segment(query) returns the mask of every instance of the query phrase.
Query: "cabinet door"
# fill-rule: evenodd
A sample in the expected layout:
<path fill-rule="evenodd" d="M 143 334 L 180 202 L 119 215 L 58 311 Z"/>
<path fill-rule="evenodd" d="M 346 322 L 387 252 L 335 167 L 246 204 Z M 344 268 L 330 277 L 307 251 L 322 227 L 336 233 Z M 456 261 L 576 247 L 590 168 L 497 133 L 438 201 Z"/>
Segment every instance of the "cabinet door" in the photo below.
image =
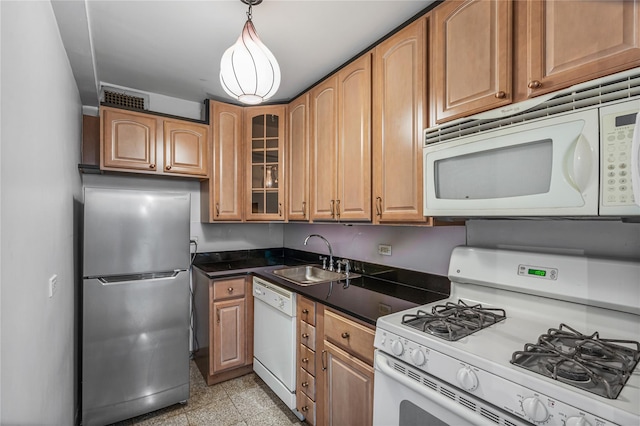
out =
<path fill-rule="evenodd" d="M 375 223 L 392 222 L 425 222 L 422 203 L 423 198 L 422 163 L 422 135 L 424 126 L 426 89 L 425 85 L 426 37 L 426 17 L 416 21 L 378 45 L 374 52 L 373 117 L 373 170 Z"/>
<path fill-rule="evenodd" d="M 371 425 L 373 414 L 373 390 L 374 372 L 373 368 L 325 340 L 324 347 L 326 360 L 325 383 L 325 417 L 327 425 Z"/>
<path fill-rule="evenodd" d="M 208 165 L 209 139 L 208 126 L 189 122 L 165 119 L 163 123 L 164 147 L 164 173 L 193 175 L 205 177 L 208 175 Z"/>
<path fill-rule="evenodd" d="M 245 331 L 246 324 L 245 319 L 245 298 L 240 298 L 221 301 L 214 301 L 213 303 L 211 320 L 213 324 L 211 328 L 213 335 L 211 340 L 213 346 L 210 353 L 212 358 L 210 364 L 212 369 L 211 374 L 213 374 L 231 368 L 245 365 L 246 358 Z"/>
<path fill-rule="evenodd" d="M 210 101 L 210 116 L 212 139 L 212 155 L 211 180 L 201 183 L 201 190 L 202 194 L 201 205 L 204 221 L 239 221 L 243 219 L 242 209 L 243 171 L 244 158 L 242 154 L 242 125 L 243 111 L 242 107 L 214 101 Z"/>
<path fill-rule="evenodd" d="M 287 179 L 288 183 L 288 220 L 308 220 L 309 194 L 309 140 L 308 136 L 309 130 L 309 95 L 305 94 L 290 103 L 288 111 L 289 120 L 288 149 L 288 175 Z"/>
<path fill-rule="evenodd" d="M 432 66 L 434 78 L 431 83 L 431 96 L 435 97 L 435 122 L 438 123 L 505 105 L 512 101 L 512 4 L 510 0 L 479 0 L 463 1 L 451 0 L 443 3 L 433 10 L 432 21 Z"/>
<path fill-rule="evenodd" d="M 528 52 L 528 73 L 526 83 L 529 96 L 542 94 L 640 65 L 640 5 L 638 0 L 551 1 L 528 0 L 527 29 L 528 36 L 526 48 Z"/>
<path fill-rule="evenodd" d="M 156 153 L 157 118 L 152 116 L 133 112 L 121 111 L 104 107 L 101 110 L 101 123 L 102 127 L 101 138 L 102 155 L 101 160 L 101 168 L 125 169 L 138 170 L 148 172 L 157 172 Z"/>
<path fill-rule="evenodd" d="M 371 54 L 368 53 L 347 66 L 338 73 L 338 174 L 335 212 L 337 220 L 371 220 L 371 70 Z"/>
<path fill-rule="evenodd" d="M 311 171 L 310 187 L 311 201 L 311 210 L 310 215 L 312 220 L 336 220 L 336 213 L 337 155 L 337 78 L 333 76 L 313 88 L 310 93 L 310 109 L 311 115 L 310 119 Z"/>
<path fill-rule="evenodd" d="M 285 165 L 284 157 L 286 106 L 274 106 L 272 107 L 252 107 L 244 109 L 246 151 L 247 155 L 246 159 L 248 166 L 247 172 L 245 200 L 246 205 L 245 212 L 247 220 L 285 220 L 284 179 L 283 169 Z"/>

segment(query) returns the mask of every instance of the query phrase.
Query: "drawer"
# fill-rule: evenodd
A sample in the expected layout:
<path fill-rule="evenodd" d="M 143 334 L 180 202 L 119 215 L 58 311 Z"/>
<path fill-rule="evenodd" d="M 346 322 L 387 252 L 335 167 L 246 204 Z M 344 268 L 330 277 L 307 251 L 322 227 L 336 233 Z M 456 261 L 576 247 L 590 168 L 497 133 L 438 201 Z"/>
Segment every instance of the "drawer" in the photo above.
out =
<path fill-rule="evenodd" d="M 302 392 L 298 392 L 296 395 L 296 409 L 300 412 L 305 416 L 306 422 L 312 425 L 315 425 L 315 402 Z"/>
<path fill-rule="evenodd" d="M 235 278 L 231 279 L 219 280 L 213 282 L 213 296 L 214 300 L 219 300 L 229 298 L 237 297 L 241 297 L 245 295 L 245 276 L 240 278 Z"/>
<path fill-rule="evenodd" d="M 308 324 L 303 321 L 299 321 L 299 342 L 305 345 L 311 349 L 315 351 L 315 327 Z"/>
<path fill-rule="evenodd" d="M 316 326 L 316 304 L 312 301 L 303 297 L 298 296 L 297 305 L 298 310 L 297 314 L 299 319 L 311 325 Z"/>
<path fill-rule="evenodd" d="M 325 338 L 346 351 L 373 365 L 373 361 L 374 349 L 373 345 L 374 341 L 374 330 L 349 319 L 327 309 L 324 314 L 324 324 Z"/>
<path fill-rule="evenodd" d="M 316 399 L 315 395 L 316 391 L 315 384 L 315 377 L 310 374 L 301 367 L 298 372 L 297 385 L 297 391 L 301 391 L 305 393 L 311 400 L 315 401 Z"/>
<path fill-rule="evenodd" d="M 316 366 L 315 357 L 315 352 L 304 345 L 300 344 L 298 347 L 298 365 L 306 370 L 310 374 L 315 376 L 315 364 Z"/>

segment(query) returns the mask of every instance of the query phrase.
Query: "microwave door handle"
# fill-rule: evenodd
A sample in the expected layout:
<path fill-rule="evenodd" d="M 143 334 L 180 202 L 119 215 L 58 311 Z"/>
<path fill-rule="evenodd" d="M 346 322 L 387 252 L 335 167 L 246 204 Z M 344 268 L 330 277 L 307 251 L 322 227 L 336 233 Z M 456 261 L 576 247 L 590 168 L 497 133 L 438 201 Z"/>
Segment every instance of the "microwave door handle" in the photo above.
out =
<path fill-rule="evenodd" d="M 588 141 L 584 135 L 581 133 L 575 142 L 572 150 L 568 153 L 567 166 L 568 177 L 571 184 L 582 193 L 583 193 L 592 177 L 592 175 L 594 156 L 593 151 Z"/>
<path fill-rule="evenodd" d="M 631 151 L 631 183 L 635 204 L 640 206 L 640 111 L 636 118 L 636 122 L 634 128 Z"/>

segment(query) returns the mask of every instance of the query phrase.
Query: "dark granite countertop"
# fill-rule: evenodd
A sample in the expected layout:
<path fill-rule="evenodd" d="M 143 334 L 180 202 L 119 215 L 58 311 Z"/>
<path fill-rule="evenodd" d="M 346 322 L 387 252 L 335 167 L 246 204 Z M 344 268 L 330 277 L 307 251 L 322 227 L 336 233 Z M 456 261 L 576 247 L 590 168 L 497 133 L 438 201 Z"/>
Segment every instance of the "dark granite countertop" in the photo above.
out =
<path fill-rule="evenodd" d="M 304 286 L 285 280 L 274 274 L 273 271 L 288 266 L 295 266 L 303 264 L 318 264 L 318 254 L 287 249 L 268 249 L 198 254 L 193 265 L 210 278 L 220 278 L 241 274 L 252 274 L 367 322 L 374 326 L 378 317 L 444 299 L 449 295 L 450 283 L 447 277 L 361 262 L 353 261 L 354 273 L 361 274 L 358 278 L 350 279 L 348 285 L 345 280 L 341 281 Z"/>

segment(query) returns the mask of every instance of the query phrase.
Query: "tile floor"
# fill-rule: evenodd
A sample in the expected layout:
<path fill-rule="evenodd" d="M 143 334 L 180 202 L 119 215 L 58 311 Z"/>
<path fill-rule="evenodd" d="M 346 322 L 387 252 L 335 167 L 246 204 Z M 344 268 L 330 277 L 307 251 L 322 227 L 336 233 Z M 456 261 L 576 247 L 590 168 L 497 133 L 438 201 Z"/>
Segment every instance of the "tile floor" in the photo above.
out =
<path fill-rule="evenodd" d="M 185 405 L 178 404 L 147 414 L 114 424 L 118 426 L 141 425 L 192 426 L 197 425 L 220 426 L 304 426 L 307 422 L 301 422 L 267 386 L 258 376 L 253 373 L 215 385 L 207 386 L 195 363 L 191 360 L 190 367 L 190 398 Z"/>

